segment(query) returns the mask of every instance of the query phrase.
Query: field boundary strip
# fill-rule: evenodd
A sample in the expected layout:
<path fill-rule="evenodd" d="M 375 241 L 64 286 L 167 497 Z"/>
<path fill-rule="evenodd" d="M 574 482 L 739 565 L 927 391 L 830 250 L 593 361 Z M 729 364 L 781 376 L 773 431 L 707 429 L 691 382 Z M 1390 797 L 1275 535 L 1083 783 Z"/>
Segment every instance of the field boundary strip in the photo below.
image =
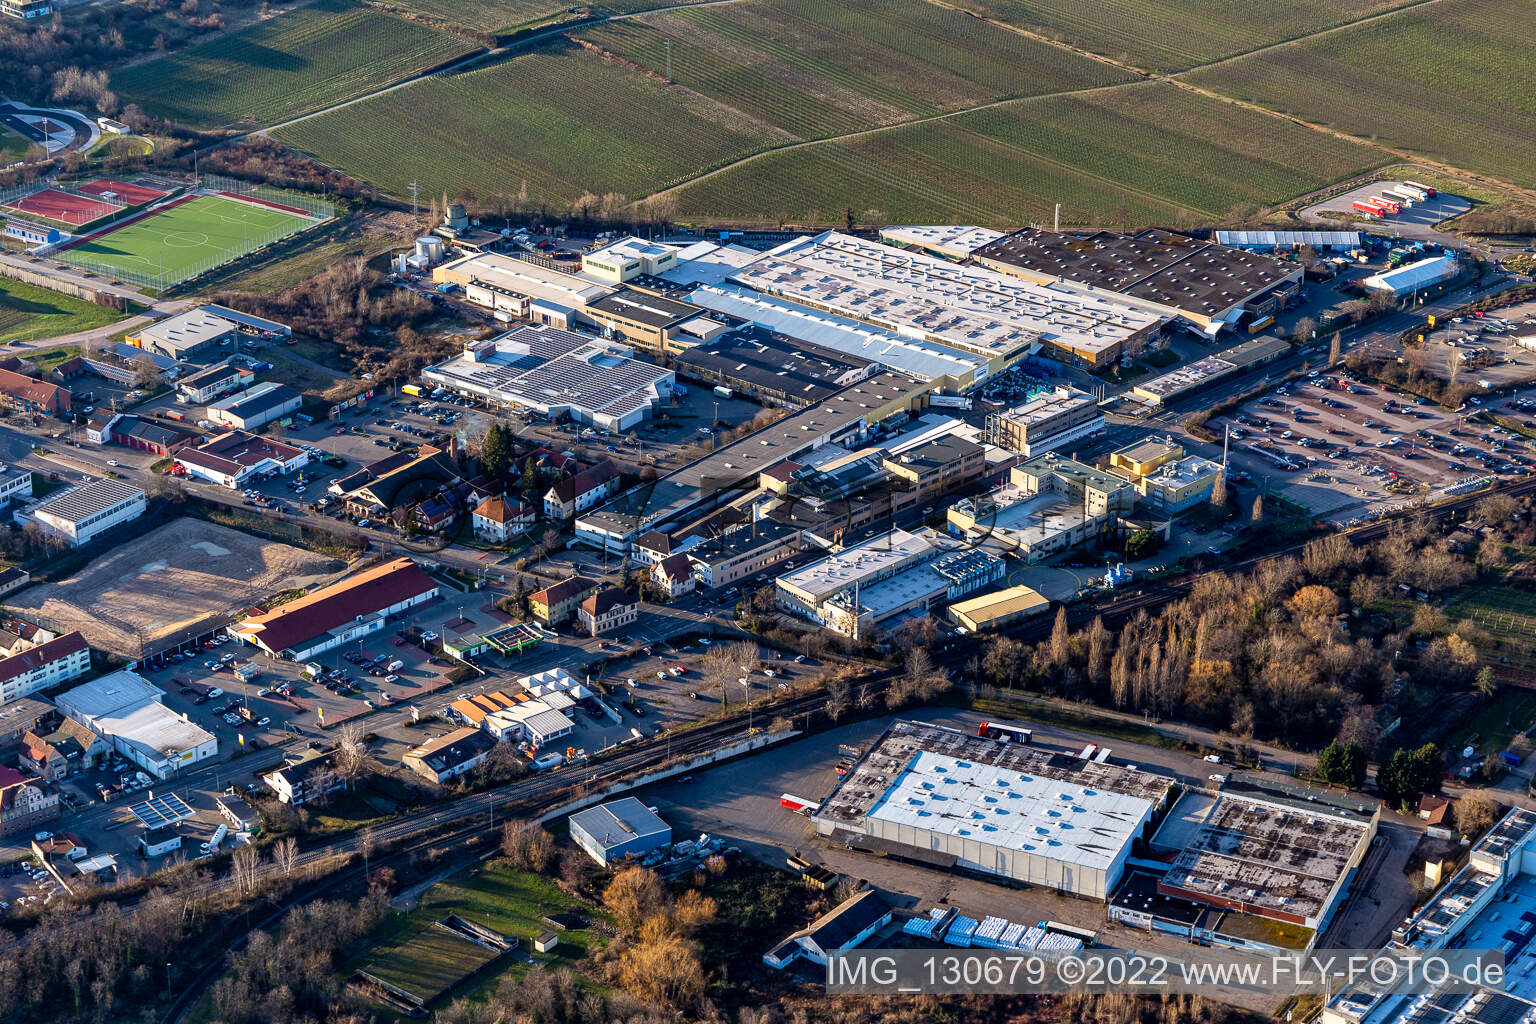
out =
<path fill-rule="evenodd" d="M 320 215 L 295 207 L 288 206 L 272 201 L 240 193 L 224 191 L 219 191 L 212 194 L 218 197 L 248 203 L 252 205 L 307 218 L 315 218 Z"/>

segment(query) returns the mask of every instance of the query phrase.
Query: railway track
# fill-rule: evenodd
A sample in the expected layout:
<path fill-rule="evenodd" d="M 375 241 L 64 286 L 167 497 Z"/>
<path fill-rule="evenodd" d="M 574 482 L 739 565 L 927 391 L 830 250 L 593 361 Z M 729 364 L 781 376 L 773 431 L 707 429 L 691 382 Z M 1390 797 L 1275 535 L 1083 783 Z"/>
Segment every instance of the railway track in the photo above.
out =
<path fill-rule="evenodd" d="M 571 764 L 416 812 L 373 829 L 369 840 L 376 845 L 397 844 L 380 863 L 444 844 L 460 843 L 495 832 L 497 819 L 541 817 L 571 800 L 584 787 L 594 787 L 617 781 L 669 760 L 712 752 L 748 736 L 744 722 L 730 719 L 697 728 L 673 739 L 651 737 L 600 761 Z M 1099 615 L 1113 628 L 1142 612 L 1149 612 L 1189 594 L 1197 577 L 1189 576 L 1163 582 L 1069 613 L 1069 620 L 1078 626 Z M 178 1024 L 222 968 L 226 954 L 243 946 L 251 931 L 246 931 L 221 950 L 179 995 L 164 1018 L 165 1024 Z M 307 868 L 334 856 L 361 852 L 363 838 L 354 832 L 301 852 L 298 864 Z M 825 697 L 815 692 L 774 703 L 768 713 L 778 717 L 808 716 L 823 707 Z M 1221 567 L 1223 572 L 1248 572 L 1266 561 L 1299 553 L 1311 537 Z M 1436 522 L 1466 512 L 1490 492 L 1478 492 L 1422 509 L 1422 513 Z M 1393 520 L 1384 519 L 1344 532 L 1356 544 L 1370 543 L 1386 537 Z M 935 663 L 954 671 L 975 655 L 973 647 L 939 651 Z M 1038 620 L 1009 632 L 1014 639 L 1033 642 L 1048 635 L 1054 624 Z M 354 866 L 326 877 L 326 889 L 360 880 L 364 869 Z M 314 895 L 293 898 L 251 928 L 269 927 L 288 910 Z M 1496 489 L 1516 498 L 1536 492 L 1536 478 Z M 212 877 L 200 888 L 207 894 L 226 887 L 222 880 Z M 897 670 L 878 672 L 873 681 L 877 686 L 892 677 Z M 136 898 L 122 905 L 130 911 Z"/>

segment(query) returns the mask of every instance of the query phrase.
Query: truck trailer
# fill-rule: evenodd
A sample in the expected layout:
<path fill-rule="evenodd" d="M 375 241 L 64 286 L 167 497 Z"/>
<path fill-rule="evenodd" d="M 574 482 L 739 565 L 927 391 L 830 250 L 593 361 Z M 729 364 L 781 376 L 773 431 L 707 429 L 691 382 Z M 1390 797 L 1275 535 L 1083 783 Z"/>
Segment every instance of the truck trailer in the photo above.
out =
<path fill-rule="evenodd" d="M 1402 183 L 1411 188 L 1417 189 L 1425 193 L 1429 197 L 1433 197 L 1437 195 L 1437 191 L 1435 189 L 1423 184 L 1409 180 Z"/>
<path fill-rule="evenodd" d="M 1402 183 L 1393 190 L 1400 194 L 1405 192 L 1410 195 L 1417 201 L 1421 202 L 1426 200 L 1431 197 L 1425 190 L 1406 183 Z"/>
<path fill-rule="evenodd" d="M 1401 204 L 1395 202 L 1380 195 L 1372 195 L 1367 201 L 1379 205 L 1389 213 L 1393 214 L 1397 214 L 1401 212 Z"/>
<path fill-rule="evenodd" d="M 1382 216 L 1383 212 L 1380 208 L 1362 201 L 1356 201 L 1352 203 L 1352 209 L 1356 211 L 1378 219 Z"/>
<path fill-rule="evenodd" d="M 1402 204 L 1411 207 L 1415 203 L 1421 200 L 1421 197 L 1415 192 L 1401 186 L 1394 186 L 1385 190 L 1387 196 L 1394 200 L 1400 200 Z"/>

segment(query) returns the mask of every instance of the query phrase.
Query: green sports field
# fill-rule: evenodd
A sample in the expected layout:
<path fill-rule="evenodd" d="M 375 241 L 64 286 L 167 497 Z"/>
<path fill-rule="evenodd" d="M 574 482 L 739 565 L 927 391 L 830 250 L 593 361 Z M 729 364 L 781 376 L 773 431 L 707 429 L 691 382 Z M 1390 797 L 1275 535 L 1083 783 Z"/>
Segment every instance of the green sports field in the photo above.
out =
<path fill-rule="evenodd" d="M 317 219 L 228 198 L 203 195 L 57 254 L 60 260 L 90 270 L 154 288 L 168 288 L 318 223 Z"/>

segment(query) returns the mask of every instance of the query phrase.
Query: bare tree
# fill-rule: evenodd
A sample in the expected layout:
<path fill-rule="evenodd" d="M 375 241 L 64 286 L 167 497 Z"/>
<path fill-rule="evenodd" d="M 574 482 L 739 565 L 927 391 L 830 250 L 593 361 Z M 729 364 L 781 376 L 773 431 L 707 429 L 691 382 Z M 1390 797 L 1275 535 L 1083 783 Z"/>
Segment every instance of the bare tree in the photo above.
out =
<path fill-rule="evenodd" d="M 721 694 L 721 708 L 723 714 L 728 706 L 728 686 L 742 677 L 751 674 L 760 658 L 757 644 L 749 641 L 739 641 L 731 643 L 714 645 L 701 661 L 701 668 L 707 686 L 712 689 L 718 687 Z"/>
<path fill-rule="evenodd" d="M 231 874 L 237 890 L 243 894 L 249 894 L 255 890 L 259 874 L 261 858 L 260 852 L 255 846 L 249 844 L 238 847 L 234 852 L 231 861 Z"/>
<path fill-rule="evenodd" d="M 370 769 L 371 765 L 361 725 L 356 722 L 349 722 L 341 725 L 337 735 L 337 746 L 333 756 L 333 769 L 338 779 L 350 786 L 365 775 Z"/>
<path fill-rule="evenodd" d="M 286 878 L 292 878 L 296 871 L 298 863 L 298 846 L 296 841 L 291 835 L 278 841 L 273 847 L 273 859 L 279 870 Z"/>
<path fill-rule="evenodd" d="M 1298 346 L 1303 346 L 1312 340 L 1317 328 L 1316 321 L 1309 317 L 1304 316 L 1297 321 L 1291 332 L 1291 340 Z"/>

